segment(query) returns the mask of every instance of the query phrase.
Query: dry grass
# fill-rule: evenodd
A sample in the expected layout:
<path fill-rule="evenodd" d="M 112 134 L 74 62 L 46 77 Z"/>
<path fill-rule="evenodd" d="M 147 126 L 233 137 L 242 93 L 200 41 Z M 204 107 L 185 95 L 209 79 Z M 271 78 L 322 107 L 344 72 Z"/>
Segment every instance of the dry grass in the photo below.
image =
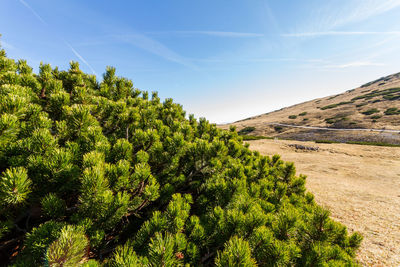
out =
<path fill-rule="evenodd" d="M 307 142 L 275 140 L 259 140 L 250 142 L 250 149 L 257 150 L 266 155 L 281 154 L 283 160 L 295 162 L 298 172 L 307 175 L 307 189 L 314 194 L 318 203 L 331 211 L 332 217 L 346 225 L 350 232 L 357 231 L 363 233 L 364 239 L 357 257 L 361 264 L 367 266 L 400 266 L 400 148 L 367 146 L 340 144 L 316 144 L 312 142 Z M 320 151 L 305 151 L 297 150 L 288 144 L 301 144 L 307 146 L 318 146 Z"/>

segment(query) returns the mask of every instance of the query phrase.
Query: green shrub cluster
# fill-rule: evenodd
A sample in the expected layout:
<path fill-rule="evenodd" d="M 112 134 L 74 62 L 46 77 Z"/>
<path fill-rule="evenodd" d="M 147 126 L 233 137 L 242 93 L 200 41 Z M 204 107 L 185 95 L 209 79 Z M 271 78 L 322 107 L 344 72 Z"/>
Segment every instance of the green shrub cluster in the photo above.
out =
<path fill-rule="evenodd" d="M 349 120 L 349 118 L 347 117 L 342 117 L 339 113 L 339 116 L 337 116 L 329 118 L 324 119 L 325 122 L 329 124 L 332 124 L 340 122 L 345 122 Z"/>
<path fill-rule="evenodd" d="M 362 95 L 356 97 L 351 100 L 354 101 L 360 99 L 369 99 L 380 96 L 387 100 L 395 100 L 400 98 L 400 88 L 388 88 L 390 89 L 379 90 L 375 90 L 369 93 Z"/>
<path fill-rule="evenodd" d="M 297 115 L 291 115 L 287 117 L 290 119 L 296 119 L 297 117 Z"/>
<path fill-rule="evenodd" d="M 329 213 L 315 203 L 311 194 L 305 192 L 305 176 L 296 176 L 294 164 L 282 162 L 279 156 L 267 157 L 249 150 L 235 130 L 223 131 L 204 119 L 196 120 L 191 114 L 187 120 L 181 106 L 168 99 L 161 102 L 156 92 L 152 96 L 135 88 L 130 80 L 116 76 L 114 68 L 108 67 L 100 83 L 95 76 L 82 73 L 77 62 L 71 62 L 69 70 L 63 71 L 41 63 L 38 75 L 22 60 L 17 62 L 6 57 L 5 52 L 0 50 L 0 242 L 2 254 L 8 253 L 13 266 L 257 266 L 350 266 L 355 264 L 354 255 L 361 241 L 360 234 L 348 235 L 345 227 L 329 218 Z"/>
<path fill-rule="evenodd" d="M 370 118 L 375 120 L 378 119 L 379 119 L 383 116 L 381 115 L 373 115 L 375 116 L 371 116 Z"/>
<path fill-rule="evenodd" d="M 251 126 L 246 127 L 244 128 L 239 131 L 238 132 L 239 135 L 246 135 L 254 131 L 256 128 Z"/>
<path fill-rule="evenodd" d="M 339 106 L 353 103 L 355 101 L 343 101 L 345 102 L 340 102 L 335 104 L 331 104 L 320 108 L 322 110 L 330 109 L 335 108 Z"/>
<path fill-rule="evenodd" d="M 378 79 L 367 83 L 362 85 L 361 88 L 367 87 L 373 84 L 380 82 L 379 85 L 385 84 L 383 83 L 389 81 L 394 77 L 398 77 L 399 75 L 398 73 L 396 74 L 384 77 L 382 77 Z"/>
<path fill-rule="evenodd" d="M 363 112 L 360 112 L 365 115 L 371 115 L 377 113 L 379 113 L 379 110 L 375 108 L 372 108 L 367 110 Z"/>
<path fill-rule="evenodd" d="M 400 114 L 400 109 L 396 108 L 389 108 L 383 113 L 386 115 L 396 115 Z"/>

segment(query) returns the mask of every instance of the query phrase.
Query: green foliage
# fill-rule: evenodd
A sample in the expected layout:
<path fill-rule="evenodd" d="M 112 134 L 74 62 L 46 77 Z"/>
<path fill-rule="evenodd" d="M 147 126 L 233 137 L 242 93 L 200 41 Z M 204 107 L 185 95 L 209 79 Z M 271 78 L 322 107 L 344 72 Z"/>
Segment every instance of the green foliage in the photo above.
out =
<path fill-rule="evenodd" d="M 290 119 L 296 119 L 297 117 L 297 115 L 291 115 L 287 117 Z"/>
<path fill-rule="evenodd" d="M 382 115 L 373 115 L 375 116 L 371 116 L 370 118 L 376 120 L 382 117 Z"/>
<path fill-rule="evenodd" d="M 365 115 L 370 115 L 375 113 L 379 113 L 379 110 L 375 108 L 371 108 L 373 109 L 369 109 L 361 113 Z"/>
<path fill-rule="evenodd" d="M 386 115 L 396 115 L 400 114 L 400 110 L 397 108 L 389 108 L 383 113 Z"/>
<path fill-rule="evenodd" d="M 365 103 L 361 103 L 356 105 L 356 107 L 360 107 L 364 106 L 368 104 L 366 101 Z"/>
<path fill-rule="evenodd" d="M 28 194 L 32 191 L 30 187 L 32 182 L 29 180 L 26 169 L 21 167 L 14 168 L 8 169 L 3 173 L 1 177 L 0 192 L 0 200 L 3 206 L 11 206 L 23 203 L 27 198 Z"/>
<path fill-rule="evenodd" d="M 353 103 L 355 101 L 351 100 L 353 101 L 346 101 L 334 104 L 332 104 L 319 108 L 322 110 L 330 109 L 335 108 L 339 106 Z"/>
<path fill-rule="evenodd" d="M 61 231 L 59 238 L 51 244 L 47 250 L 46 255 L 46 261 L 50 267 L 66 266 L 75 266 L 79 264 L 83 259 L 87 252 L 88 246 L 88 241 L 84 234 L 78 229 L 72 226 L 65 226 Z"/>
<path fill-rule="evenodd" d="M 395 100 L 400 98 L 400 88 L 388 88 L 390 89 L 379 90 L 375 90 L 369 93 L 362 95 L 356 97 L 351 100 L 354 101 L 360 99 L 370 99 L 376 97 L 382 96 L 384 99 L 389 100 Z"/>
<path fill-rule="evenodd" d="M 255 129 L 255 127 L 249 126 L 247 127 L 246 127 L 242 129 L 239 131 L 238 132 L 239 135 L 246 135 L 254 131 Z"/>
<path fill-rule="evenodd" d="M 57 240 L 60 234 L 61 230 L 66 223 L 62 223 L 53 221 L 48 221 L 43 224 L 39 225 L 37 228 L 33 228 L 30 233 L 27 234 L 24 244 L 25 248 L 22 252 L 21 256 L 18 260 L 22 262 L 22 266 L 36 266 L 44 262 L 44 259 L 46 251 L 53 241 Z"/>
<path fill-rule="evenodd" d="M 224 251 L 218 253 L 215 263 L 216 266 L 220 267 L 224 267 L 249 266 L 249 267 L 253 266 L 257 266 L 256 262 L 251 256 L 251 249 L 248 243 L 242 239 L 235 236 L 229 240 L 225 245 Z"/>
<path fill-rule="evenodd" d="M 41 201 L 42 209 L 45 214 L 51 218 L 55 219 L 65 214 L 66 206 L 65 201 L 62 199 L 58 197 L 53 193 L 50 193 L 44 197 Z"/>
<path fill-rule="evenodd" d="M 307 114 L 307 112 L 301 112 L 301 113 L 297 115 L 302 116 L 308 115 Z"/>
<path fill-rule="evenodd" d="M 354 254 L 360 242 L 359 236 L 349 236 L 344 227 L 331 221 L 313 200 L 313 196 L 305 191 L 305 176 L 296 176 L 295 165 L 281 161 L 280 156 L 266 157 L 250 150 L 234 128 L 224 132 L 203 118 L 196 120 L 192 114 L 187 117 L 181 106 L 166 98 L 162 103 L 156 92 L 151 95 L 134 88 L 132 81 L 116 76 L 116 69 L 108 66 L 101 82 L 97 81 L 95 76 L 83 73 L 76 62 L 71 62 L 69 70 L 63 71 L 41 63 L 38 75 L 23 61 L 14 62 L 1 49 L 0 56 L 0 236 L 5 243 L 23 239 L 23 245 L 18 247 L 18 256 L 10 263 L 19 266 L 102 266 L 257 266 L 350 265 L 354 264 Z"/>

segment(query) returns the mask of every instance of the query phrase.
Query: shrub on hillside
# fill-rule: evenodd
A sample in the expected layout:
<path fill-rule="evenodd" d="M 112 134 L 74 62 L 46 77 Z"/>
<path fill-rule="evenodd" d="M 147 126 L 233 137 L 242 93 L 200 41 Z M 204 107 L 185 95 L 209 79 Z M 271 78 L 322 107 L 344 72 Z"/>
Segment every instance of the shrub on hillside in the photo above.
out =
<path fill-rule="evenodd" d="M 379 110 L 375 108 L 371 108 L 373 109 L 369 109 L 361 113 L 365 115 L 370 115 L 375 113 L 379 113 Z"/>
<path fill-rule="evenodd" d="M 254 131 L 255 129 L 255 127 L 249 126 L 247 127 L 246 127 L 242 129 L 239 131 L 238 132 L 239 135 L 246 135 Z"/>
<path fill-rule="evenodd" d="M 150 95 L 135 88 L 131 81 L 116 75 L 114 68 L 108 66 L 101 82 L 80 70 L 78 63 L 72 61 L 67 72 L 42 63 L 36 75 L 23 59 L 17 62 L 6 57 L 5 52 L 0 50 L 0 238 L 3 255 L 7 255 L 16 266 L 101 266 L 214 266 L 288 266 L 354 265 L 355 252 L 362 238 L 356 233 L 349 236 L 345 227 L 329 218 L 329 213 L 315 203 L 311 194 L 305 192 L 305 176 L 296 176 L 294 164 L 282 162 L 279 156 L 267 157 L 251 151 L 234 129 L 225 132 L 201 117 L 198 121 L 191 114 L 187 119 L 181 106 L 168 99 L 161 102 L 156 92 Z"/>
<path fill-rule="evenodd" d="M 291 115 L 287 117 L 290 119 L 296 119 L 297 117 L 297 115 Z"/>
<path fill-rule="evenodd" d="M 389 108 L 383 113 L 386 115 L 395 115 L 400 114 L 400 110 L 397 108 Z"/>

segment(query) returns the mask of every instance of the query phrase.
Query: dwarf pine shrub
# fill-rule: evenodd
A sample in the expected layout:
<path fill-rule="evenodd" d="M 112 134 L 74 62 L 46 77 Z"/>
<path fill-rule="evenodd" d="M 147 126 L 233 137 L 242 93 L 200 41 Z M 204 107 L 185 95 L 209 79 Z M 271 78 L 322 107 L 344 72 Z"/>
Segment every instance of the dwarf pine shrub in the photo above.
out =
<path fill-rule="evenodd" d="M 281 160 L 279 156 L 267 157 L 251 151 L 234 129 L 223 131 L 203 118 L 196 120 L 192 114 L 187 117 L 181 106 L 168 99 L 161 101 L 156 92 L 150 95 L 135 88 L 130 80 L 117 76 L 114 68 L 108 67 L 100 82 L 95 76 L 81 72 L 78 62 L 71 62 L 69 70 L 64 71 L 43 63 L 35 74 L 24 60 L 14 61 L 0 50 L 0 244 L 2 254 L 7 256 L 0 261 L 16 266 L 277 266 L 350 266 L 355 264 L 354 255 L 362 240 L 358 233 L 349 235 L 345 227 L 331 219 L 328 212 L 317 205 L 305 188 L 305 176 L 297 176 L 294 165 Z"/>

